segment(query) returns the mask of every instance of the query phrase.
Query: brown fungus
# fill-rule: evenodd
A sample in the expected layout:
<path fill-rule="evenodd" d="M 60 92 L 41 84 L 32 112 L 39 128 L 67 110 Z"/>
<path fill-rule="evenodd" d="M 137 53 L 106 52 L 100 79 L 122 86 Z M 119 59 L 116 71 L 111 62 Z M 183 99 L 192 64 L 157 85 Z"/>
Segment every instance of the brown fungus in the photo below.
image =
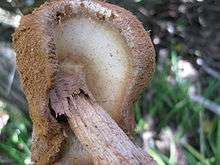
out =
<path fill-rule="evenodd" d="M 50 90 L 54 88 L 59 73 L 70 74 L 83 70 L 85 77 L 85 81 L 95 100 L 116 122 L 128 135 L 131 135 L 134 128 L 134 117 L 131 109 L 134 101 L 151 79 L 154 71 L 155 61 L 155 52 L 149 35 L 144 29 L 141 23 L 129 11 L 114 5 L 105 2 L 85 0 L 61 0 L 51 2 L 41 6 L 31 14 L 22 17 L 20 25 L 16 30 L 13 36 L 13 44 L 17 54 L 17 63 L 23 86 L 28 101 L 30 113 L 33 123 L 33 134 L 32 159 L 39 164 L 49 164 L 55 161 L 60 154 L 66 141 L 69 143 L 75 143 L 74 136 L 67 133 L 69 136 L 73 136 L 72 141 L 63 134 L 64 126 L 58 122 L 51 114 L 49 103 L 49 96 Z M 81 156 L 79 151 L 75 155 Z M 80 145 L 74 148 L 81 149 Z"/>

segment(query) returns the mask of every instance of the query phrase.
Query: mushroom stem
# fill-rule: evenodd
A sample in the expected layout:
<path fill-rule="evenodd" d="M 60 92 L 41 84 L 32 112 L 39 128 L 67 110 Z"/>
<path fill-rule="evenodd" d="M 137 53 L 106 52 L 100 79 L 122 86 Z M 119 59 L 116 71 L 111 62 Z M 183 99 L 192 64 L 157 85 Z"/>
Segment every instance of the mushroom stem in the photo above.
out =
<path fill-rule="evenodd" d="M 122 164 L 130 165 L 143 164 L 147 164 L 154 165 L 153 160 L 144 152 L 140 148 L 135 146 L 129 139 L 127 136 L 108 114 L 96 103 L 84 94 L 80 93 L 75 95 L 70 96 L 68 100 L 68 110 L 66 111 L 66 115 L 68 119 L 68 122 L 72 130 L 75 134 L 83 146 L 90 154 L 92 158 L 93 163 L 102 165 L 107 164 Z"/>
<path fill-rule="evenodd" d="M 91 161 L 95 164 L 122 164 L 126 165 L 147 164 L 153 165 L 154 161 L 143 151 L 138 147 L 135 146 L 128 137 L 110 116 L 93 98 L 87 88 L 83 77 L 81 72 L 77 73 L 79 74 L 73 75 L 61 74 L 54 88 L 51 92 L 50 98 L 51 102 L 51 108 L 55 111 L 57 118 L 61 115 L 65 115 L 67 117 L 69 126 L 74 133 L 81 144 L 88 152 L 92 161 L 87 158 L 81 158 L 81 160 L 88 159 L 86 160 Z M 72 162 L 68 158 L 67 154 L 64 154 L 62 158 L 58 164 L 69 164 L 66 162 Z M 62 103 L 62 109 L 59 109 L 59 107 Z M 87 164 L 92 162 L 84 162 Z"/>

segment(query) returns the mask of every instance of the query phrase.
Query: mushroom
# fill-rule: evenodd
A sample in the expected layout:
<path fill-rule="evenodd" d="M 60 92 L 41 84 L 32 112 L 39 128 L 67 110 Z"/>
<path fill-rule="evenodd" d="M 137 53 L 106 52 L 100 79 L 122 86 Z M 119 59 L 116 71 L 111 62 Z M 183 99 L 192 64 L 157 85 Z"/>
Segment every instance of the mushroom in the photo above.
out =
<path fill-rule="evenodd" d="M 62 124 L 58 121 L 59 117 L 69 118 L 69 124 L 72 120 L 70 118 L 71 114 L 66 111 L 65 103 L 59 100 L 65 99 L 74 93 L 77 98 L 72 97 L 72 103 L 81 102 L 80 108 L 85 108 L 84 104 L 89 105 L 87 97 L 93 100 L 92 109 L 102 109 L 108 113 L 111 117 L 107 118 L 108 122 L 112 118 L 119 126 L 123 130 L 120 134 L 124 132 L 131 137 L 134 129 L 134 116 L 131 109 L 134 102 L 142 90 L 150 81 L 154 72 L 155 60 L 155 55 L 154 48 L 148 33 L 144 29 L 141 23 L 129 11 L 114 5 L 104 2 L 89 0 L 60 0 L 46 3 L 32 13 L 23 17 L 20 24 L 13 36 L 13 44 L 17 54 L 17 64 L 21 79 L 24 91 L 28 101 L 30 115 L 33 122 L 33 130 L 32 159 L 39 164 L 50 164 L 55 162 L 60 158 L 71 153 L 75 163 L 81 163 L 88 164 L 92 162 L 91 154 L 86 151 L 84 146 L 79 142 L 80 138 L 74 135 L 75 128 L 69 128 L 68 124 Z M 57 92 L 59 96 L 54 97 Z"/>

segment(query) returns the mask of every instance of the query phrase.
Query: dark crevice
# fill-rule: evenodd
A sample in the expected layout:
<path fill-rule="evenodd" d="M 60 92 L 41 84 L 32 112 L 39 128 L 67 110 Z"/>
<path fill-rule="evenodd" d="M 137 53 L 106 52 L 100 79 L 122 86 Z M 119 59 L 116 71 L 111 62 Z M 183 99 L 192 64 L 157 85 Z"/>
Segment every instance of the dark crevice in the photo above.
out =
<path fill-rule="evenodd" d="M 67 100 L 69 106 L 70 104 L 70 97 L 67 97 Z"/>
<path fill-rule="evenodd" d="M 67 124 L 68 123 L 67 116 L 64 114 L 63 114 L 56 116 L 56 112 L 55 111 L 52 107 L 51 103 L 51 99 L 49 99 L 49 105 L 48 106 L 50 110 L 51 115 L 59 122 L 57 123 L 63 124 Z"/>
<path fill-rule="evenodd" d="M 68 122 L 67 116 L 64 114 L 60 114 L 62 115 L 58 115 L 57 118 L 56 118 L 59 123 L 63 124 L 67 124 Z"/>
<path fill-rule="evenodd" d="M 59 23 L 60 23 L 65 14 L 61 12 L 57 12 L 56 15 L 56 22 Z"/>
<path fill-rule="evenodd" d="M 87 99 L 90 98 L 88 94 L 86 93 L 81 89 L 78 90 L 80 90 L 80 94 L 83 94 Z"/>

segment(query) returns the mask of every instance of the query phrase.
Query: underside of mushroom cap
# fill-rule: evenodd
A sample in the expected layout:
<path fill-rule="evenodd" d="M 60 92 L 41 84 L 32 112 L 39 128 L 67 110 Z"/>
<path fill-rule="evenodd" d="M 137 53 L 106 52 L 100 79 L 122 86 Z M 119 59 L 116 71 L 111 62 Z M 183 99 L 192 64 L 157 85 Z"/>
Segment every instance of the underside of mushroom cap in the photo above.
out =
<path fill-rule="evenodd" d="M 127 45 L 117 29 L 108 26 L 105 22 L 97 20 L 92 19 L 83 15 L 79 15 L 63 22 L 57 27 L 56 37 L 56 52 L 58 56 L 59 62 L 61 66 L 60 70 L 64 72 L 73 73 L 80 66 L 82 66 L 86 76 L 86 81 L 88 86 L 96 100 L 112 117 L 115 120 L 119 123 L 123 122 L 121 109 L 122 109 L 123 96 L 127 88 L 129 81 L 129 73 L 131 72 L 130 57 L 130 53 Z"/>
<path fill-rule="evenodd" d="M 28 100 L 30 110 L 30 114 L 33 121 L 34 130 L 33 137 L 33 159 L 41 164 L 46 164 L 55 160 L 56 153 L 59 153 L 62 144 L 65 138 L 62 132 L 62 125 L 59 124 L 50 113 L 49 102 L 48 98 L 49 92 L 55 82 L 56 76 L 60 71 L 65 72 L 75 72 L 79 66 L 82 66 L 85 72 L 87 85 L 98 103 L 106 110 L 125 132 L 129 134 L 133 131 L 134 125 L 134 118 L 131 110 L 133 103 L 142 90 L 150 81 L 154 71 L 155 59 L 155 52 L 148 33 L 144 29 L 142 25 L 131 13 L 126 10 L 111 4 L 97 1 L 65 0 L 61 0 L 44 4 L 38 9 L 31 14 L 23 17 L 20 24 L 13 37 L 13 43 L 17 53 L 17 62 L 24 90 Z M 44 152 L 49 153 L 44 157 L 39 157 L 39 152 Z M 47 141 L 46 138 L 51 138 L 51 141 Z"/>

